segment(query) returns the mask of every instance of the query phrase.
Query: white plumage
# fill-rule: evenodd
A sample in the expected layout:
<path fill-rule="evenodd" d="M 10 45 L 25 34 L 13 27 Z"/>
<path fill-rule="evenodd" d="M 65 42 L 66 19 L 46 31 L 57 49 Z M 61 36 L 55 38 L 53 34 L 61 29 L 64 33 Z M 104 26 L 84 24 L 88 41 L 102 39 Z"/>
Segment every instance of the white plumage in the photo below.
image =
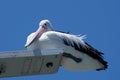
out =
<path fill-rule="evenodd" d="M 99 70 L 106 69 L 107 67 L 107 62 L 103 60 L 102 53 L 95 49 L 87 43 L 83 41 L 84 38 L 82 36 L 80 37 L 66 33 L 61 32 L 53 31 L 51 24 L 49 20 L 43 20 L 40 22 L 39 29 L 35 32 L 33 33 L 28 36 L 27 41 L 25 47 L 29 50 L 47 49 L 64 49 L 63 57 L 61 62 L 61 66 L 62 66 L 67 69 L 72 70 L 78 71 L 81 70 Z"/>

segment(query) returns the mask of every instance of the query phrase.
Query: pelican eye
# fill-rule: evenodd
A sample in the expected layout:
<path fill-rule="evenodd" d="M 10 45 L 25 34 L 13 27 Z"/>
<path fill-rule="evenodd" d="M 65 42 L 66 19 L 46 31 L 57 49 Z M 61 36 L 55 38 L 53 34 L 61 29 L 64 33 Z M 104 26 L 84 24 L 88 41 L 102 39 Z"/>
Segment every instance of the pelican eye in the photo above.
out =
<path fill-rule="evenodd" d="M 46 26 L 47 26 L 47 23 L 43 24 Z"/>

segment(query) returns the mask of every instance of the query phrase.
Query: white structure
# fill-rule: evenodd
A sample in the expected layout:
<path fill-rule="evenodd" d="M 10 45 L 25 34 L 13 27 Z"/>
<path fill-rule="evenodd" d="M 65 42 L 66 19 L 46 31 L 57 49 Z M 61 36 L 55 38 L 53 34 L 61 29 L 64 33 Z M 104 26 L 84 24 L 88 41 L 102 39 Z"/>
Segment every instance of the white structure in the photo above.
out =
<path fill-rule="evenodd" d="M 60 65 L 60 63 L 62 55 L 61 53 L 63 53 L 63 50 L 38 50 L 34 51 L 18 51 L 4 52 L 0 52 L 0 78 L 5 77 L 13 77 L 20 76 L 33 75 L 48 74 L 56 73 L 57 72 Z"/>

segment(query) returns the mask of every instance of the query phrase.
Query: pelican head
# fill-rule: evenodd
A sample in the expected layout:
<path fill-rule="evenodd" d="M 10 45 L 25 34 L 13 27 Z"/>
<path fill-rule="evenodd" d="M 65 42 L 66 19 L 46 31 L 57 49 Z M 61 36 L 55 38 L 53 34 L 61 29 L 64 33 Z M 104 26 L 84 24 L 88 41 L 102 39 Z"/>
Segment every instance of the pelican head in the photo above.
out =
<path fill-rule="evenodd" d="M 25 45 L 25 48 L 32 44 L 36 39 L 40 38 L 43 33 L 49 31 L 53 30 L 52 29 L 52 26 L 49 20 L 44 20 L 40 21 L 38 30 L 36 31 L 34 35 L 30 38 L 30 41 L 29 39 Z"/>

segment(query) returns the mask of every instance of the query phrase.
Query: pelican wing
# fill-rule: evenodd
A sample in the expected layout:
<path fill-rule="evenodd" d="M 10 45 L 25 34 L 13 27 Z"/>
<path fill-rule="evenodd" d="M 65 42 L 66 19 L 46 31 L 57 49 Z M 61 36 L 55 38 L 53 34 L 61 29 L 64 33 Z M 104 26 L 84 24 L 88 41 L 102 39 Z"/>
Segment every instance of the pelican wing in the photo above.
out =
<path fill-rule="evenodd" d="M 83 41 L 84 37 L 80 36 L 82 37 L 77 37 L 76 35 L 72 35 L 64 33 L 55 32 L 56 35 L 57 33 L 57 37 L 58 36 L 62 39 L 64 44 L 68 46 L 70 46 L 79 51 L 84 53 L 85 54 L 86 54 L 94 59 L 98 60 L 100 63 L 104 65 L 104 68 L 103 69 L 106 69 L 108 65 L 107 66 L 107 62 L 103 60 L 103 56 L 101 55 L 105 54 L 101 52 L 94 48 L 89 44 L 87 42 Z M 100 70 L 101 70 L 101 69 L 97 69 Z"/>

